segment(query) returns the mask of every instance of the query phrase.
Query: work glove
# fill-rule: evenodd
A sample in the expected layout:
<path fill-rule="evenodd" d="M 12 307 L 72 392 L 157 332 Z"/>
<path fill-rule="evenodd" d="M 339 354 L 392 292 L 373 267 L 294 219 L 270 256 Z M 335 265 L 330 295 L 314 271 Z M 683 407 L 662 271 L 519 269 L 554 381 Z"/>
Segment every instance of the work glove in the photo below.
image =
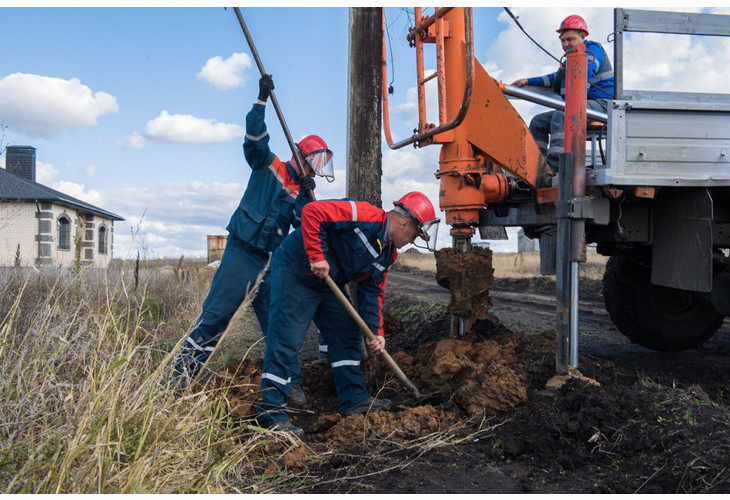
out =
<path fill-rule="evenodd" d="M 565 67 L 561 64 L 554 81 L 552 85 L 552 92 L 556 94 L 561 94 L 562 85 L 565 79 Z"/>
<path fill-rule="evenodd" d="M 258 99 L 265 102 L 268 98 L 275 87 L 273 81 L 272 76 L 268 74 L 264 74 L 259 81 L 259 92 Z"/>
<path fill-rule="evenodd" d="M 300 179 L 300 193 L 307 193 L 314 190 L 316 186 L 315 180 L 311 176 L 306 175 Z"/>

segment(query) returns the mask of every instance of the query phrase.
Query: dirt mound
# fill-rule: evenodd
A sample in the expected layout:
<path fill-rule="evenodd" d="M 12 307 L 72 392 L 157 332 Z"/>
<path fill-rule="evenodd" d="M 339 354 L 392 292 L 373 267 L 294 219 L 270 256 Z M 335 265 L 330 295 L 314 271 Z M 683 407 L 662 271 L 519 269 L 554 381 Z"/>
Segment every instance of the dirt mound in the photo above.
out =
<path fill-rule="evenodd" d="M 391 397 L 396 404 L 391 410 L 344 418 L 340 416 L 331 370 L 323 364 L 303 366 L 303 388 L 309 400 L 303 409 L 291 411 L 293 421 L 304 428 L 310 437 L 318 441 L 326 441 L 330 447 L 359 442 L 374 436 L 383 437 L 397 441 L 416 439 L 451 428 L 472 416 L 488 411 L 505 411 L 527 401 L 527 380 L 517 354 L 521 336 L 502 335 L 489 339 L 473 332 L 470 336 L 458 339 L 442 338 L 426 342 L 412 355 L 400 350 L 391 356 L 425 397 L 414 402 L 407 390 L 388 373 L 373 376 L 373 371 L 378 371 L 372 358 L 363 365 L 372 393 L 383 390 L 383 397 Z M 262 363 L 261 359 L 232 362 L 219 372 L 221 386 L 227 386 L 230 411 L 240 417 L 255 416 L 255 406 L 260 399 L 260 380 Z M 390 379 L 385 389 L 379 383 L 385 378 Z"/>
<path fill-rule="evenodd" d="M 276 475 L 293 486 L 281 492 L 338 493 L 481 493 L 485 492 L 610 493 L 730 492 L 730 412 L 726 405 L 726 372 L 712 372 L 714 378 L 698 375 L 705 364 L 687 365 L 690 356 L 677 354 L 671 369 L 647 375 L 648 361 L 661 359 L 642 352 L 642 364 L 580 354 L 580 371 L 601 383 L 598 387 L 572 379 L 556 392 L 545 390 L 546 383 L 555 373 L 555 331 L 513 333 L 493 318 L 475 321 L 469 336 L 449 339 L 449 314 L 430 303 L 421 320 L 398 314 L 386 320 L 387 349 L 424 397 L 416 400 L 386 369 L 369 359 L 362 364 L 370 392 L 394 401 L 390 410 L 363 415 L 341 417 L 330 367 L 305 360 L 303 389 L 309 401 L 304 408 L 292 411 L 292 421 L 306 431 L 301 448 L 264 439 L 268 461 L 252 465 L 258 474 Z M 232 363 L 220 372 L 232 413 L 249 419 L 259 395 L 261 360 Z M 413 298 L 391 296 L 390 300 L 403 303 L 400 312 L 419 309 Z M 682 365 L 695 371 L 684 377 Z M 305 474 L 306 483 L 295 479 Z"/>
<path fill-rule="evenodd" d="M 306 366 L 303 371 L 304 377 L 303 388 L 310 402 L 300 411 L 294 411 L 291 418 L 311 434 L 322 434 L 316 439 L 328 441 L 333 447 L 343 443 L 349 444 L 363 440 L 365 435 L 389 436 L 395 439 L 415 439 L 454 425 L 461 419 L 479 414 L 485 410 L 502 411 L 514 407 L 527 401 L 527 379 L 523 374 L 516 352 L 518 340 L 509 336 L 486 340 L 475 334 L 464 339 L 445 339 L 428 342 L 413 355 L 401 351 L 394 354 L 393 359 L 425 396 L 425 400 L 398 405 L 393 410 L 344 418 L 339 415 L 331 372 L 325 365 Z M 260 399 L 260 385 L 262 360 L 232 362 L 219 372 L 221 385 L 228 388 L 230 411 L 240 417 L 255 416 L 255 406 Z M 408 391 L 391 381 L 385 394 L 400 402 L 409 401 Z M 440 408 L 431 405 L 435 401 Z"/>
<path fill-rule="evenodd" d="M 500 448 L 488 451 L 494 459 L 524 461 L 528 457 L 533 463 L 549 463 L 555 472 L 565 475 L 567 471 L 585 470 L 594 475 L 594 486 L 585 485 L 575 490 L 594 492 L 702 492 L 725 483 L 723 490 L 727 491 L 730 474 L 727 468 L 730 463 L 727 453 L 730 444 L 726 441 L 728 410 L 711 404 L 706 394 L 697 386 L 688 390 L 661 386 L 650 381 L 625 387 L 600 387 L 574 380 L 568 382 L 557 394 L 539 395 L 531 404 L 520 407 L 497 431 Z"/>
<path fill-rule="evenodd" d="M 516 343 L 512 338 L 504 337 L 498 340 L 481 340 L 474 335 L 461 339 L 446 339 L 425 344 L 414 357 L 400 351 L 392 357 L 410 379 L 422 392 L 449 399 L 470 416 L 482 412 L 486 409 L 494 411 L 503 411 L 527 401 L 527 380 L 523 374 L 515 353 Z"/>
<path fill-rule="evenodd" d="M 339 447 L 373 440 L 393 442 L 408 442 L 426 437 L 441 432 L 451 430 L 458 419 L 454 413 L 444 410 L 440 410 L 430 405 L 423 405 L 410 408 L 404 407 L 361 415 L 357 415 L 344 418 L 334 418 L 330 415 L 321 415 L 313 427 L 323 433 L 318 438 L 325 441 L 332 447 Z"/>

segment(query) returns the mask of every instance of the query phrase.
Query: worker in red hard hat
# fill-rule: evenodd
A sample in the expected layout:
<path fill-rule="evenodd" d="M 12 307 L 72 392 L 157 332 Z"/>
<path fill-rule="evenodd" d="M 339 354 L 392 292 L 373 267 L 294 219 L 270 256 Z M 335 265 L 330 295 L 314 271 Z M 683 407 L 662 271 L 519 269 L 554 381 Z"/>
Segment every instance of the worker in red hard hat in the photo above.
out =
<path fill-rule="evenodd" d="M 609 100 L 614 98 L 614 74 L 610 60 L 602 44 L 585 39 L 589 33 L 586 21 L 580 15 L 570 15 L 563 20 L 557 30 L 563 51 L 567 54 L 580 44 L 584 44 L 587 57 L 587 79 L 588 83 L 587 96 L 587 108 L 607 113 Z M 538 146 L 553 170 L 557 171 L 560 154 L 564 151 L 565 112 L 555 110 L 539 114 L 532 118 L 529 128 Z M 527 85 L 550 87 L 564 99 L 565 95 L 565 71 L 562 63 L 557 71 L 548 75 L 519 79 L 511 84 L 520 87 Z"/>
<path fill-rule="evenodd" d="M 288 236 L 274 255 L 271 267 L 271 303 L 268 334 L 262 374 L 262 400 L 257 409 L 259 425 L 300 435 L 303 431 L 290 422 L 286 405 L 295 375 L 297 354 L 302 346 L 310 322 L 314 320 L 328 346 L 328 352 L 342 414 L 346 416 L 389 408 L 390 400 L 372 398 L 366 389 L 360 365 L 361 355 L 361 334 L 357 325 L 322 278 L 329 276 L 346 293 L 344 286 L 351 281 L 357 283 L 357 303 L 359 314 L 377 337 L 367 344 L 376 353 L 382 352 L 385 346 L 382 311 L 387 272 L 397 257 L 397 250 L 419 238 L 424 241 L 424 246 L 434 251 L 439 223 L 432 202 L 421 192 L 411 192 L 396 201 L 394 209 L 388 212 L 365 202 L 347 200 L 329 200 L 312 202 L 303 207 L 301 227 Z"/>
<path fill-rule="evenodd" d="M 308 167 L 312 169 L 316 175 L 322 176 L 330 182 L 334 181 L 333 160 L 332 162 L 333 153 L 327 146 L 323 139 L 316 135 L 309 135 L 296 144 L 297 150 L 300 152 Z"/>
<path fill-rule="evenodd" d="M 259 277 L 267 268 L 270 257 L 287 235 L 292 227 L 299 227 L 302 209 L 310 200 L 308 192 L 315 189 L 314 175 L 320 175 L 333 180 L 332 152 L 321 138 L 315 135 L 308 136 L 297 143 L 297 152 L 306 175 L 300 176 L 294 155 L 287 163 L 281 160 L 269 149 L 269 136 L 265 122 L 265 107 L 274 85 L 270 74 L 260 78 L 258 99 L 246 117 L 246 131 L 243 146 L 244 156 L 251 169 L 248 185 L 227 227 L 229 233 L 223 257 L 214 277 L 208 294 L 194 328 L 184 341 L 182 350 L 175 363 L 172 385 L 184 389 L 200 370 L 213 351 L 221 335 Z M 264 272 L 252 305 L 263 334 L 267 337 L 269 314 L 269 272 Z M 291 404 L 299 406 L 305 403 L 304 393 L 297 389 L 302 377 L 297 363 L 295 370 Z"/>

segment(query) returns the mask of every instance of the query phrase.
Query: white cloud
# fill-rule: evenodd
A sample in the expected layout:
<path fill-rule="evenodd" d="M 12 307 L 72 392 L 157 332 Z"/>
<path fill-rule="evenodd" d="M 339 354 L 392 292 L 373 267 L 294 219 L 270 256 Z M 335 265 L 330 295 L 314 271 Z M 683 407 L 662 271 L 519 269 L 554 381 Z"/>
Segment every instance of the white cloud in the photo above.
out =
<path fill-rule="evenodd" d="M 146 143 L 146 139 L 140 134 L 134 131 L 131 135 L 120 138 L 117 142 L 124 147 L 137 150 L 143 149 Z"/>
<path fill-rule="evenodd" d="M 207 251 L 206 236 L 210 234 L 226 234 L 225 227 L 238 204 L 245 188 L 245 184 L 212 182 L 183 182 L 157 185 L 143 189 L 114 189 L 104 193 L 104 208 L 120 215 L 127 220 L 115 224 L 115 257 L 123 257 L 134 254 L 139 250 L 143 253 L 152 250 L 154 254 L 147 257 L 177 257 L 181 255 L 204 257 Z"/>
<path fill-rule="evenodd" d="M 220 56 L 216 56 L 209 59 L 199 73 L 196 75 L 198 80 L 202 80 L 219 90 L 225 90 L 243 86 L 245 82 L 246 70 L 252 67 L 251 58 L 244 52 L 231 54 L 230 58 L 224 59 Z"/>
<path fill-rule="evenodd" d="M 411 87 L 406 90 L 405 99 L 401 102 L 397 103 L 392 97 L 389 110 L 391 118 L 398 118 L 407 123 L 412 124 L 411 129 L 418 121 L 418 112 L 417 91 L 416 87 Z M 425 86 L 425 96 L 427 116 L 427 121 L 436 123 L 438 120 L 438 105 L 437 82 L 435 78 L 427 82 Z M 431 75 L 435 70 L 433 69 L 423 71 L 425 75 Z"/>
<path fill-rule="evenodd" d="M 101 208 L 103 208 L 104 198 L 100 192 L 94 189 L 86 190 L 85 185 L 63 180 L 61 179 L 60 171 L 52 165 L 44 162 L 36 161 L 36 178 L 37 182 L 65 194 Z"/>
<path fill-rule="evenodd" d="M 41 184 L 52 188 L 52 183 L 60 181 L 60 171 L 51 164 L 39 161 L 36 161 L 36 181 Z"/>
<path fill-rule="evenodd" d="M 198 118 L 188 114 L 179 114 L 171 115 L 164 109 L 159 116 L 148 122 L 143 133 L 146 139 L 162 142 L 182 143 L 196 145 L 223 142 L 244 136 L 245 131 L 241 125 L 216 122 L 215 120 Z"/>
<path fill-rule="evenodd" d="M 32 137 L 51 138 L 62 132 L 82 126 L 91 126 L 96 125 L 98 117 L 110 113 L 116 113 L 119 108 L 115 97 L 105 92 L 100 91 L 95 93 L 88 87 L 75 78 L 68 80 L 31 74 L 16 73 L 0 78 L 0 114 L 4 123 L 15 131 Z"/>

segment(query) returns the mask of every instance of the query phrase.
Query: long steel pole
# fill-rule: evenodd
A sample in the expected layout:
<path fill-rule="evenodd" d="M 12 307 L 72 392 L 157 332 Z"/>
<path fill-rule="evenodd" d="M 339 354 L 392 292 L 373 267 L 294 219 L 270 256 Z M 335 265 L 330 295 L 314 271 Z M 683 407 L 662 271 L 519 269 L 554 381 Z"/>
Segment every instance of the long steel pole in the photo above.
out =
<path fill-rule="evenodd" d="M 299 155 L 280 107 L 274 91 L 272 89 L 270 96 L 271 101 L 280 122 L 296 163 L 300 176 L 307 175 Z M 261 59 L 242 15 L 238 7 L 234 7 L 233 9 L 241 27 L 250 49 L 262 77 L 266 72 Z M 309 190 L 308 195 L 313 202 L 316 198 L 313 190 Z"/>
<path fill-rule="evenodd" d="M 572 179 L 570 195 L 572 200 L 579 201 L 585 197 L 585 152 L 586 130 L 585 126 L 587 111 L 586 101 L 587 89 L 587 57 L 584 46 L 580 44 L 567 55 L 565 131 L 565 151 L 572 153 L 572 163 L 569 167 L 572 172 Z M 580 263 L 586 261 L 585 250 L 585 219 L 577 218 L 571 214 L 570 225 L 570 336 L 570 346 L 569 367 L 577 370 L 578 362 L 578 316 Z"/>
<path fill-rule="evenodd" d="M 505 95 L 518 98 L 524 100 L 549 107 L 557 110 L 564 111 L 566 106 L 565 101 L 515 86 L 504 84 L 499 85 Z M 586 114 L 587 119 L 607 123 L 608 120 L 607 113 L 602 112 L 590 109 L 587 109 Z"/>

